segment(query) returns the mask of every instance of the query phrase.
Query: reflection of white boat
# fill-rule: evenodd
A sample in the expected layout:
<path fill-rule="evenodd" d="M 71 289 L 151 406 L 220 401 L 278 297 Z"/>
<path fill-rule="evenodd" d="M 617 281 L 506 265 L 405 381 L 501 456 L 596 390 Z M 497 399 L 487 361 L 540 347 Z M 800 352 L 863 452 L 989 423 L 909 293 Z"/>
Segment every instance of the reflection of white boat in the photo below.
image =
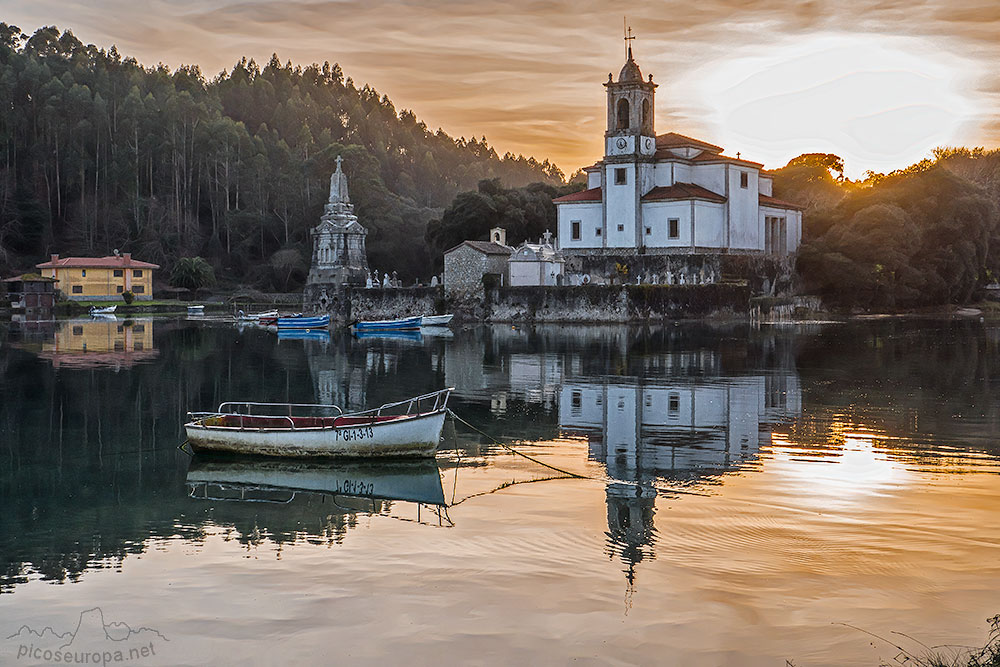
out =
<path fill-rule="evenodd" d="M 452 314 L 444 314 L 446 315 L 422 316 L 420 326 L 423 327 L 428 327 L 447 326 L 455 315 Z"/>
<path fill-rule="evenodd" d="M 99 307 L 91 307 L 89 313 L 92 315 L 103 315 L 112 314 L 116 311 L 117 305 L 111 305 L 113 306 Z"/>
<path fill-rule="evenodd" d="M 91 312 L 90 316 L 92 320 L 117 321 L 117 317 L 113 314 L 103 313 L 97 313 Z"/>
<path fill-rule="evenodd" d="M 204 305 L 191 305 L 187 307 L 187 315 L 204 315 Z"/>
<path fill-rule="evenodd" d="M 273 456 L 304 457 L 353 457 L 434 456 L 439 443 L 446 413 L 450 388 L 389 404 L 370 410 L 333 416 L 297 416 L 293 412 L 313 412 L 323 409 L 340 413 L 340 408 L 331 405 L 224 402 L 214 413 L 189 413 L 190 420 L 185 426 L 188 441 L 196 451 L 216 451 Z M 252 414 L 256 411 L 270 410 L 272 414 Z"/>
<path fill-rule="evenodd" d="M 191 498 L 253 502 L 289 502 L 298 492 L 303 492 L 445 505 L 439 469 L 433 461 L 421 460 L 371 463 L 357 462 L 286 461 L 246 458 L 209 459 L 199 456 L 192 460 L 186 479 Z M 276 492 L 284 491 L 287 495 L 275 496 Z"/>

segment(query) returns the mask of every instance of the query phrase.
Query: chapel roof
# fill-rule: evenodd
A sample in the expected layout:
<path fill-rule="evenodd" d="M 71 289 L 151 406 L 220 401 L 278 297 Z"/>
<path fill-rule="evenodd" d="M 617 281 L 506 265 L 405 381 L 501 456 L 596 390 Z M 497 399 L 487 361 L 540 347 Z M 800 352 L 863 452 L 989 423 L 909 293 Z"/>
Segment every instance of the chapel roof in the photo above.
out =
<path fill-rule="evenodd" d="M 594 201 L 598 202 L 602 200 L 602 189 L 598 187 L 573 193 L 560 197 L 554 199 L 553 201 L 557 203 L 584 202 L 589 202 Z"/>
<path fill-rule="evenodd" d="M 706 142 L 673 132 L 669 132 L 656 137 L 656 146 L 658 149 L 663 148 L 673 148 L 688 147 L 697 148 L 717 153 L 721 153 L 723 148 Z"/>
<path fill-rule="evenodd" d="M 662 201 L 696 199 L 719 203 L 724 203 L 726 198 L 703 187 L 692 183 L 677 182 L 670 186 L 655 187 L 641 197 L 642 201 Z"/>
<path fill-rule="evenodd" d="M 465 245 L 485 254 L 500 255 L 510 255 L 514 249 L 507 246 L 488 241 L 477 241 L 467 240 L 445 251 L 444 255 L 450 253 Z"/>
<path fill-rule="evenodd" d="M 759 197 L 759 204 L 762 206 L 766 206 L 774 208 L 779 208 L 795 210 L 804 210 L 804 206 L 766 195 L 760 194 Z"/>

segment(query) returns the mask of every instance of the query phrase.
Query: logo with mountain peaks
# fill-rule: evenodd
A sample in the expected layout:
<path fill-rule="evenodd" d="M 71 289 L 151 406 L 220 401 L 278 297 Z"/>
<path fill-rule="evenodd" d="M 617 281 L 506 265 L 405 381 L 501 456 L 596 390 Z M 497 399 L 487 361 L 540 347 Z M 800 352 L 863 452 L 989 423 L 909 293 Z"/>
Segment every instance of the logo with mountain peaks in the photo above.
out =
<path fill-rule="evenodd" d="M 53 664 L 103 666 L 121 664 L 139 665 L 153 661 L 161 644 L 170 641 L 158 631 L 147 627 L 134 628 L 127 623 L 106 621 L 103 610 L 98 606 L 80 613 L 75 629 L 59 632 L 49 626 L 37 630 L 27 625 L 23 625 L 6 639 L 16 644 L 16 660 L 18 664 Z"/>

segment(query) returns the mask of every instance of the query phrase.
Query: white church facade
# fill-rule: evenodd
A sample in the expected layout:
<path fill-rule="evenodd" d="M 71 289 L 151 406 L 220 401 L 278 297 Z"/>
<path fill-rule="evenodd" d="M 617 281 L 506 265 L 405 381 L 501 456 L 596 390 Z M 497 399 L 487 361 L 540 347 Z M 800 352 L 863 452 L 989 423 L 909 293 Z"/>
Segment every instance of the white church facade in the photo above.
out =
<path fill-rule="evenodd" d="M 725 155 L 721 147 L 672 132 L 656 136 L 654 129 L 654 98 L 656 86 L 651 75 L 645 81 L 629 47 L 627 60 L 616 82 L 610 73 L 607 83 L 607 130 L 605 134 L 605 157 L 587 169 L 588 189 L 555 199 L 558 215 L 558 249 L 565 254 L 756 253 L 787 257 L 798 249 L 802 231 L 802 207 L 772 197 L 772 178 L 758 162 Z"/>

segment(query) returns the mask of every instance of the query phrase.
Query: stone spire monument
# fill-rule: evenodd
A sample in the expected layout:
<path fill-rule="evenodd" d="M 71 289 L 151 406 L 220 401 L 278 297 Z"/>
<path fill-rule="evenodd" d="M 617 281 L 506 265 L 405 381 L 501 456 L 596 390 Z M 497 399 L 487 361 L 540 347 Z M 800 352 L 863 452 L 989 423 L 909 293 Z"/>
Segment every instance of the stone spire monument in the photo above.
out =
<path fill-rule="evenodd" d="M 369 271 L 366 254 L 365 238 L 368 232 L 358 221 L 349 198 L 347 179 L 342 170 L 342 158 L 338 155 L 336 171 L 330 177 L 330 195 L 319 224 L 312 230 L 313 250 L 310 270 L 304 292 L 304 306 L 308 309 L 329 310 L 336 288 L 347 285 L 365 286 Z"/>

